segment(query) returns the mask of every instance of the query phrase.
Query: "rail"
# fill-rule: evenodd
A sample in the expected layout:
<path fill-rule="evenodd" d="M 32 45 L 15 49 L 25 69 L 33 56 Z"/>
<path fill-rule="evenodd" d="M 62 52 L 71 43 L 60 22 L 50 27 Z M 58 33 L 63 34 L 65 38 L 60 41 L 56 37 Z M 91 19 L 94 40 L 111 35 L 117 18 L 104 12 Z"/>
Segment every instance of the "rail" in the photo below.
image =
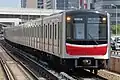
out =
<path fill-rule="evenodd" d="M 27 74 L 28 72 L 34 80 L 39 80 L 39 79 L 30 69 L 25 66 L 27 65 L 25 65 L 18 59 L 13 55 L 12 56 L 11 51 L 8 51 L 4 46 L 0 44 L 0 45 L 6 52 L 12 59 L 21 65 L 24 69 L 24 70 L 19 66 L 18 66 L 21 71 L 23 72 L 26 77 L 31 78 L 27 76 L 29 75 Z M 13 79 L 11 80 L 15 80 L 17 79 Z M 27 71 L 27 73 L 25 72 Z"/>
<path fill-rule="evenodd" d="M 6 62 L 7 61 L 4 61 L 0 56 L 0 62 L 5 73 L 8 80 L 15 80 L 15 78 L 12 72 Z"/>

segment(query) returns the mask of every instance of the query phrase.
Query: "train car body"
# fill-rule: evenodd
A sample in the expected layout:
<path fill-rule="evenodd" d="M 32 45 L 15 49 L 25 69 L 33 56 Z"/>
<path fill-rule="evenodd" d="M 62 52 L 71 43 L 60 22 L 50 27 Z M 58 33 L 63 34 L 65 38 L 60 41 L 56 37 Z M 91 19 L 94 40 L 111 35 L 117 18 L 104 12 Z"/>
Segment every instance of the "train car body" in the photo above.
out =
<path fill-rule="evenodd" d="M 51 61 L 53 61 L 62 65 L 66 65 L 71 68 L 79 68 L 96 69 L 100 69 L 104 67 L 104 61 L 106 61 L 109 59 L 110 47 L 110 25 L 109 14 L 107 13 L 103 13 L 96 11 L 81 10 L 77 10 L 75 11 L 67 11 L 56 14 L 54 14 L 48 17 L 41 18 L 37 20 L 31 21 L 24 24 L 22 24 L 18 26 L 7 28 L 5 30 L 5 39 L 14 43 L 18 44 L 35 49 L 41 51 L 37 54 L 40 55 L 44 54 L 45 55 L 44 58 L 46 58 L 50 60 Z"/>

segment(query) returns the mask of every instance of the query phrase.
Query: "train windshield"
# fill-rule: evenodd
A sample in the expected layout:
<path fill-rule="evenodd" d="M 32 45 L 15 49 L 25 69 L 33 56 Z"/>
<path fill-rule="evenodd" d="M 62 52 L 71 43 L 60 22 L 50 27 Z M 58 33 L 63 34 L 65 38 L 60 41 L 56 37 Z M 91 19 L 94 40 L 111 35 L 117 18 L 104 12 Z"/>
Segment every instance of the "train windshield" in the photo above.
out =
<path fill-rule="evenodd" d="M 71 21 L 67 22 L 67 39 L 82 40 L 94 40 L 92 39 L 97 40 L 107 40 L 107 20 L 106 16 L 100 15 L 96 15 L 92 14 L 94 15 L 90 15 L 86 16 L 84 15 L 80 16 L 82 15 L 77 15 L 71 16 Z"/>

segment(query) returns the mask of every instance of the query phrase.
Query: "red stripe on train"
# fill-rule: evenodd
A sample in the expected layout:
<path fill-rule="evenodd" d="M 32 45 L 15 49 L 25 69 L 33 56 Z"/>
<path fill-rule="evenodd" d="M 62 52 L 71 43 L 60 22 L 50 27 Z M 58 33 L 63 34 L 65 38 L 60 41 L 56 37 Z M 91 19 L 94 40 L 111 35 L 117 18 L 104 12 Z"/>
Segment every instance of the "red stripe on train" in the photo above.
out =
<path fill-rule="evenodd" d="M 88 55 L 92 56 L 93 55 L 105 55 L 107 51 L 107 45 L 101 46 L 90 46 L 92 47 L 88 46 L 90 47 L 86 46 L 79 46 L 67 45 L 66 43 L 66 48 L 67 54 L 72 55 Z"/>

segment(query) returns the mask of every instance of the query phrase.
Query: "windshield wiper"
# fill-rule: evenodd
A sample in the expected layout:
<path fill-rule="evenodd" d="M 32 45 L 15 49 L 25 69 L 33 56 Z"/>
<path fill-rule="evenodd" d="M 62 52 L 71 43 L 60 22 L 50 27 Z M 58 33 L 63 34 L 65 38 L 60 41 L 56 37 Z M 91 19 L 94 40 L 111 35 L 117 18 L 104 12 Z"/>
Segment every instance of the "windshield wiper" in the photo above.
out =
<path fill-rule="evenodd" d="M 98 45 L 99 44 L 88 32 L 88 34 L 94 42 Z"/>

